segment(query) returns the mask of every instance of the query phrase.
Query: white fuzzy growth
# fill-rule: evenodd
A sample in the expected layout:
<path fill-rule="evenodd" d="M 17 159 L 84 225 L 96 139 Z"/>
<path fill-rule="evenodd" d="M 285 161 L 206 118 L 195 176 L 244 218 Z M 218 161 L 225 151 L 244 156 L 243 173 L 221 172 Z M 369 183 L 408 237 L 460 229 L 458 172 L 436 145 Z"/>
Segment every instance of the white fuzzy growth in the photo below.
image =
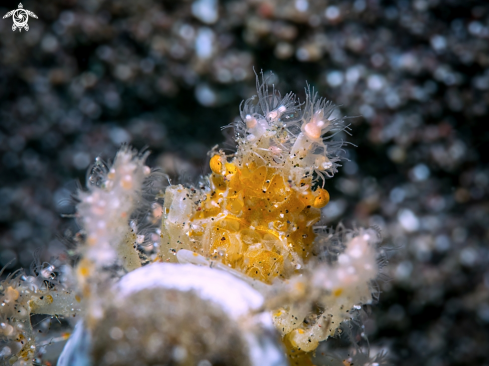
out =
<path fill-rule="evenodd" d="M 274 121 L 278 120 L 281 116 L 287 109 L 283 104 L 276 109 L 272 111 L 268 114 L 268 118 L 273 121 Z"/>
<path fill-rule="evenodd" d="M 304 175 L 316 174 L 318 180 L 325 181 L 326 177 L 332 177 L 337 171 L 338 163 L 341 159 L 341 151 L 342 141 L 333 139 L 332 135 L 339 131 L 347 131 L 349 128 L 339 116 L 339 111 L 333 104 L 318 96 L 314 90 L 308 89 L 306 93 L 306 100 L 301 104 L 291 92 L 283 97 L 273 87 L 269 89 L 266 79 L 261 80 L 257 77 L 257 96 L 243 102 L 241 108 L 241 121 L 236 123 L 236 141 L 238 142 L 237 159 L 242 165 L 253 163 L 281 169 L 285 171 L 294 188 L 300 185 L 301 180 Z"/>
<path fill-rule="evenodd" d="M 163 216 L 160 239 L 159 254 L 163 261 L 172 262 L 177 262 L 175 252 L 182 249 L 191 249 L 191 245 L 187 233 L 190 228 L 190 218 L 194 211 L 194 204 L 189 198 L 191 191 L 181 185 L 167 187 L 164 198 Z"/>
<path fill-rule="evenodd" d="M 300 161 L 304 159 L 307 155 L 311 154 L 311 149 L 313 145 L 314 141 L 314 140 L 310 138 L 305 134 L 301 132 L 295 142 L 291 150 L 290 154 L 292 159 Z M 293 159 L 296 158 L 298 159 Z"/>
<path fill-rule="evenodd" d="M 31 302 L 31 314 L 39 314 L 60 315 L 68 317 L 78 314 L 82 311 L 80 300 L 76 299 L 75 295 L 72 291 L 57 290 L 46 290 L 32 297 L 33 305 Z M 48 295 L 52 297 L 52 303 L 50 303 L 46 300 L 38 300 L 42 297 Z"/>
<path fill-rule="evenodd" d="M 309 302 L 301 302 L 303 303 L 296 302 L 291 305 L 286 309 L 282 308 L 277 311 L 273 312 L 273 319 L 276 329 L 284 336 L 289 333 L 298 328 L 302 323 L 304 319 L 310 311 L 310 306 Z"/>
<path fill-rule="evenodd" d="M 144 162 L 146 156 L 138 157 L 136 153 L 126 148 L 124 148 L 118 152 L 111 168 L 102 178 L 102 184 L 89 186 L 89 192 L 80 192 L 79 197 L 81 202 L 76 207 L 86 234 L 86 250 L 85 257 L 98 265 L 107 265 L 116 260 L 119 248 L 128 230 L 128 221 L 140 198 L 145 167 Z"/>
<path fill-rule="evenodd" d="M 339 255 L 337 263 L 332 266 L 317 266 L 310 276 L 296 277 L 291 279 L 284 289 L 296 299 L 310 296 L 309 301 L 317 303 L 325 310 L 311 326 L 303 327 L 302 321 L 310 308 L 306 306 L 302 308 L 295 302 L 286 309 L 282 309 L 274 315 L 274 322 L 277 328 L 284 334 L 290 333 L 290 339 L 293 345 L 307 352 L 312 351 L 317 348 L 318 343 L 333 335 L 342 322 L 350 318 L 350 310 L 363 304 L 371 303 L 372 299 L 371 282 L 377 278 L 379 270 L 377 262 L 377 245 L 380 241 L 377 233 L 373 230 L 360 229 L 360 231 L 346 236 L 346 250 Z M 309 285 L 312 290 L 308 293 L 301 294 Z"/>
<path fill-rule="evenodd" d="M 172 195 L 171 204 L 167 218 L 167 223 L 175 225 L 183 225 L 183 223 L 187 223 L 186 224 L 185 228 L 188 229 L 188 223 L 190 215 L 193 213 L 193 204 L 191 200 L 186 198 L 189 196 L 187 189 L 180 185 L 176 186 L 172 186 L 168 187 L 166 191 L 166 195 Z"/>
<path fill-rule="evenodd" d="M 247 127 L 249 134 L 254 136 L 254 138 L 259 138 L 265 134 L 270 127 L 266 120 L 260 116 L 254 117 L 256 116 L 247 115 L 245 118 L 246 127 Z"/>
<path fill-rule="evenodd" d="M 378 270 L 376 246 L 378 241 L 377 234 L 372 230 L 367 230 L 361 229 L 359 235 L 350 238 L 346 244 L 346 251 L 339 255 L 337 264 L 332 267 L 326 267 L 317 270 L 313 277 L 314 284 L 328 291 L 321 301 L 330 311 L 339 314 L 344 312 L 334 308 L 343 306 L 343 309 L 349 309 L 358 304 L 363 304 L 370 303 L 372 299 L 370 285 L 372 280 L 376 278 L 378 274 Z"/>
<path fill-rule="evenodd" d="M 372 297 L 371 282 L 376 279 L 379 271 L 377 260 L 377 245 L 379 241 L 377 233 L 372 230 L 367 230 L 361 229 L 358 235 L 347 239 L 346 248 L 345 252 L 339 256 L 337 264 L 332 267 L 325 267 L 316 271 L 312 280 L 314 285 L 326 290 L 320 300 L 320 302 L 325 308 L 325 314 L 330 314 L 335 325 L 330 335 L 332 335 L 337 327 L 346 318 L 346 310 L 352 309 L 355 305 L 371 303 Z"/>
<path fill-rule="evenodd" d="M 333 125 L 329 119 L 334 110 L 329 104 L 322 100 L 315 101 L 311 96 L 312 100 L 308 99 L 302 121 L 301 131 L 291 147 L 290 155 L 290 159 L 293 165 L 305 169 L 312 167 L 317 171 L 324 172 L 334 168 L 334 164 L 331 158 L 334 160 L 331 149 L 328 142 L 323 141 L 323 136 L 338 127 Z M 331 176 L 332 172 L 326 174 Z"/>

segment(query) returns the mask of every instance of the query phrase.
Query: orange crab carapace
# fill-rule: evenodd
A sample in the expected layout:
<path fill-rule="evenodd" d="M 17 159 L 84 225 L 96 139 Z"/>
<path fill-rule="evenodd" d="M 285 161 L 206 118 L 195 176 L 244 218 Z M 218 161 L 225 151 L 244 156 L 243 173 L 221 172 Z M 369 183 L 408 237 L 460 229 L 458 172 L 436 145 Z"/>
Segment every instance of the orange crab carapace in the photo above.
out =
<path fill-rule="evenodd" d="M 268 167 L 254 161 L 244 163 L 238 162 L 228 163 L 223 156 L 216 154 L 211 159 L 210 164 L 212 171 L 210 179 L 210 192 L 197 208 L 190 220 L 192 227 L 188 237 L 202 243 L 203 253 L 219 257 L 224 264 L 228 265 L 253 278 L 269 283 L 278 276 L 287 278 L 300 264 L 309 258 L 314 237 L 313 225 L 320 219 L 320 209 L 329 202 L 329 194 L 325 189 L 319 188 L 315 191 L 311 190 L 312 176 L 300 183 L 307 188 L 300 191 L 293 189 L 287 178 L 280 169 Z"/>

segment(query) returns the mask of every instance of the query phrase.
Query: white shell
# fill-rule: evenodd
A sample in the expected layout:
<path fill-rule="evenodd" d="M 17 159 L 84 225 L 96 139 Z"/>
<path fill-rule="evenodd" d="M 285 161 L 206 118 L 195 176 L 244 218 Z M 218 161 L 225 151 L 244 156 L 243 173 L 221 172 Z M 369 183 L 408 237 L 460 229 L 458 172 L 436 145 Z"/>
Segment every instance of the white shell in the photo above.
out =
<path fill-rule="evenodd" d="M 158 288 L 176 289 L 182 291 L 194 290 L 199 294 L 202 299 L 209 300 L 222 307 L 224 311 L 234 319 L 237 319 L 253 310 L 257 310 L 263 305 L 264 301 L 263 296 L 244 282 L 225 272 L 209 268 L 186 264 L 156 263 L 143 267 L 124 276 L 117 285 L 117 292 L 121 299 L 140 290 L 160 287 Z"/>

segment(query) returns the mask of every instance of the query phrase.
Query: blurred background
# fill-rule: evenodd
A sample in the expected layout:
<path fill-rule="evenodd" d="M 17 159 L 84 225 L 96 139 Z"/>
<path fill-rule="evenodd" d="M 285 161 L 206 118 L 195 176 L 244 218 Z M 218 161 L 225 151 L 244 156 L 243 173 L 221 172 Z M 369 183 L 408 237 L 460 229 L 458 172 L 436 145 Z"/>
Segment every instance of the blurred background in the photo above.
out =
<path fill-rule="evenodd" d="M 380 303 L 369 308 L 370 317 L 365 325 L 373 349 L 387 349 L 393 365 L 489 365 L 489 202 L 487 198 L 489 179 L 489 154 L 482 151 L 489 141 L 489 4 L 485 1 L 451 0 L 322 0 L 162 0 L 83 0 L 25 0 L 22 5 L 39 17 L 29 19 L 29 31 L 12 31 L 12 18 L 0 19 L 0 267 L 12 260 L 5 273 L 30 265 L 35 251 L 43 261 L 66 253 L 76 229 L 72 219 L 61 217 L 74 212 L 72 195 L 84 184 L 87 169 L 97 155 L 109 161 L 123 142 L 152 151 L 148 165 L 161 167 L 177 182 L 192 182 L 208 171 L 206 152 L 226 139 L 220 128 L 236 119 L 240 101 L 256 93 L 254 71 L 274 72 L 270 79 L 283 93 L 293 91 L 302 98 L 306 81 L 339 106 L 353 129 L 345 152 L 350 161 L 325 185 L 333 198 L 325 210 L 330 225 L 375 225 L 381 229 L 389 255 L 388 280 L 380 282 Z M 0 16 L 18 7 L 17 1 L 3 1 L 0 6 Z"/>

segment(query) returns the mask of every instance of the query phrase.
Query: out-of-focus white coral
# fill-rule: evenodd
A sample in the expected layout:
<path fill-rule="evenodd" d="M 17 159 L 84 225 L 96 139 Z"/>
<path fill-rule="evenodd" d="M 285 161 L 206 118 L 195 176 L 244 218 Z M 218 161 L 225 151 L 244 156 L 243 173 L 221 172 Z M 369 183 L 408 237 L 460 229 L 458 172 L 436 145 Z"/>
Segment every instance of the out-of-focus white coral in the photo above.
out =
<path fill-rule="evenodd" d="M 163 263 L 156 263 L 136 270 L 126 275 L 103 295 L 104 312 L 121 314 L 123 318 L 116 322 L 108 315 L 90 333 L 84 325 L 77 326 L 74 339 L 67 344 L 60 358 L 59 366 L 80 366 L 121 364 L 121 359 L 127 364 L 167 364 L 171 362 L 184 365 L 196 364 L 204 358 L 212 364 L 262 366 L 260 365 L 280 366 L 286 363 L 285 354 L 275 334 L 270 314 L 263 309 L 264 297 L 244 282 L 227 273 L 204 267 Z M 123 345 L 131 342 L 131 349 L 120 355 L 114 355 L 111 362 L 96 350 L 106 347 L 106 353 Z M 194 323 L 190 312 L 199 314 Z M 134 342 L 135 333 L 142 341 Z M 152 344 L 158 344 L 158 348 L 154 350 Z M 214 318 L 219 314 L 219 322 Z"/>
<path fill-rule="evenodd" d="M 133 269 L 140 266 L 136 251 L 130 249 L 124 239 L 130 229 L 128 224 L 130 216 L 141 200 L 141 190 L 144 179 L 150 173 L 150 169 L 144 165 L 147 154 L 140 155 L 128 148 L 124 148 L 118 152 L 114 162 L 110 168 L 98 159 L 92 169 L 92 174 L 88 177 L 87 192 L 81 191 L 78 196 L 80 201 L 76 209 L 86 236 L 86 245 L 83 249 L 84 259 L 99 267 L 107 266 L 121 258 L 128 269 Z"/>

